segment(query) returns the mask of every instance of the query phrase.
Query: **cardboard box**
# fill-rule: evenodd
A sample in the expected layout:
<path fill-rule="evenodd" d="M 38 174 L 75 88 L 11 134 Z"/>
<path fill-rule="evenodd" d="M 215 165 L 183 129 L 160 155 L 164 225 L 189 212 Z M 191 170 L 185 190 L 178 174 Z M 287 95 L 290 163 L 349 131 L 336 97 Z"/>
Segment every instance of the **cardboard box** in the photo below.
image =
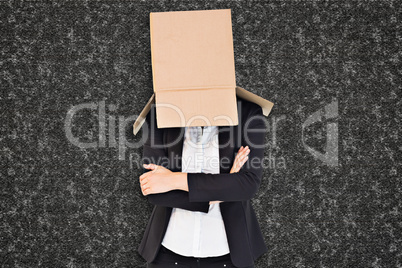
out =
<path fill-rule="evenodd" d="M 264 115 L 268 116 L 274 104 L 236 85 L 231 14 L 231 9 L 219 9 L 217 10 L 200 10 L 186 11 L 150 12 L 150 32 L 153 82 L 154 93 L 151 97 L 134 124 L 134 135 L 139 131 L 153 103 L 156 103 L 157 128 L 195 126 L 214 126 L 237 125 L 238 121 L 236 95 L 256 103 L 263 108 Z"/>

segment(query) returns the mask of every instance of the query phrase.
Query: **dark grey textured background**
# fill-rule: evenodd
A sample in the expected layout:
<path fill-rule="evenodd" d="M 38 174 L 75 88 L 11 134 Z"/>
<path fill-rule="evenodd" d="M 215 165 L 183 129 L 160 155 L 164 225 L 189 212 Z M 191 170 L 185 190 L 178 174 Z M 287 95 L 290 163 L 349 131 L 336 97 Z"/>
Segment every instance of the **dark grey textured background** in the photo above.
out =
<path fill-rule="evenodd" d="M 137 115 L 152 93 L 152 80 L 149 35 L 149 11 L 163 11 L 231 8 L 232 14 L 237 84 L 276 103 L 268 122 L 279 121 L 266 136 L 271 143 L 265 154 L 274 162 L 266 169 L 260 191 L 253 201 L 269 251 L 255 262 L 258 267 L 402 267 L 401 142 L 401 76 L 402 8 L 398 1 L 221 1 L 214 2 L 189 1 L 119 1 L 56 2 L 44 1 L 2 1 L 0 5 L 1 59 L 1 188 L 0 267 L 144 267 L 145 262 L 136 251 L 152 208 L 139 191 L 138 177 L 141 173 L 134 161 L 142 148 L 128 148 L 119 161 L 119 149 L 107 141 L 113 132 L 118 142 L 119 121 Z M 102 102 L 116 107 L 106 113 L 116 119 L 116 131 L 107 131 L 106 147 L 82 149 L 72 144 L 66 137 L 64 126 L 68 111 L 76 104 Z M 333 101 L 338 102 L 338 117 L 332 120 L 339 130 L 330 134 L 338 138 L 339 165 L 331 168 L 308 152 L 302 142 L 302 123 L 311 115 Z M 97 111 L 86 110 L 76 114 L 73 121 L 73 134 L 82 141 L 96 141 L 99 133 Z M 324 119 L 304 134 L 310 147 L 323 151 L 326 141 L 326 123 Z M 128 141 L 139 141 L 140 136 L 133 138 L 129 121 L 124 132 Z"/>

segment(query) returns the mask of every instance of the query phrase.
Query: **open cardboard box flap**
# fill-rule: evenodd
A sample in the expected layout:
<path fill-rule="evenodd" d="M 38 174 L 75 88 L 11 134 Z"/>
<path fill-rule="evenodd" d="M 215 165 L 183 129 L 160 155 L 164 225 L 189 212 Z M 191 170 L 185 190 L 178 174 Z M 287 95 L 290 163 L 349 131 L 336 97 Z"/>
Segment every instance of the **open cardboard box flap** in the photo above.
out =
<path fill-rule="evenodd" d="M 236 86 L 236 95 L 244 99 L 252 102 L 257 104 L 262 107 L 263 113 L 266 116 L 268 116 L 274 104 L 271 102 L 261 97 L 238 86 Z M 151 107 L 155 102 L 155 94 L 152 94 L 152 95 L 136 120 L 133 126 L 133 130 L 135 136 L 141 128 Z"/>
<path fill-rule="evenodd" d="M 154 93 L 137 119 L 134 124 L 134 135 L 139 131 L 152 104 L 156 103 L 157 128 L 216 125 L 238 125 L 236 95 L 256 103 L 262 107 L 265 115 L 268 115 L 274 104 L 246 90 L 236 86 L 231 15 L 231 9 L 219 9 L 217 10 L 200 10 L 186 11 L 150 12 L 150 32 L 153 82 Z"/>

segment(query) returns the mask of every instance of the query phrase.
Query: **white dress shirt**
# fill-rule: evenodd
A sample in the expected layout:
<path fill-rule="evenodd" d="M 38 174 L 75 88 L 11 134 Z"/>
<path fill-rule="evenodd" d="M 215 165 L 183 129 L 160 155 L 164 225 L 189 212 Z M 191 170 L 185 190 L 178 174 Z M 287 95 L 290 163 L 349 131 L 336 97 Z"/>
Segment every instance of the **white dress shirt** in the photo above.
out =
<path fill-rule="evenodd" d="M 229 253 L 228 243 L 219 204 L 210 204 L 208 213 L 186 210 L 178 208 L 173 208 L 169 223 L 162 244 L 165 247 L 176 253 L 184 256 L 201 257 L 211 257 L 224 255 Z M 218 126 L 205 126 L 202 134 L 202 127 L 185 127 L 185 138 L 183 143 L 182 162 L 182 172 L 218 174 L 220 172 L 219 159 L 219 151 L 218 130 Z"/>

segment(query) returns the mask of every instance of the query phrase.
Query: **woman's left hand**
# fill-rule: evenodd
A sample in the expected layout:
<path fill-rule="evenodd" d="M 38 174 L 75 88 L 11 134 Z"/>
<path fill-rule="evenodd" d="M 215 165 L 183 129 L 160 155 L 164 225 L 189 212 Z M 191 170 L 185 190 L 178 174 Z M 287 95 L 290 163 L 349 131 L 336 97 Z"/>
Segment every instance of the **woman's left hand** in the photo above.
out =
<path fill-rule="evenodd" d="M 235 158 L 234 163 L 230 171 L 230 173 L 237 173 L 248 159 L 248 155 L 250 151 L 249 147 L 248 146 L 244 147 L 242 145 L 239 149 L 238 153 L 237 153 Z M 210 201 L 210 204 L 215 204 L 220 203 L 223 201 Z"/>
<path fill-rule="evenodd" d="M 144 168 L 152 170 L 143 174 L 139 177 L 140 181 L 140 184 L 143 195 L 153 194 L 166 192 L 170 191 L 174 189 L 173 185 L 173 181 L 172 177 L 175 173 L 166 168 L 165 167 L 153 164 L 143 164 Z"/>

